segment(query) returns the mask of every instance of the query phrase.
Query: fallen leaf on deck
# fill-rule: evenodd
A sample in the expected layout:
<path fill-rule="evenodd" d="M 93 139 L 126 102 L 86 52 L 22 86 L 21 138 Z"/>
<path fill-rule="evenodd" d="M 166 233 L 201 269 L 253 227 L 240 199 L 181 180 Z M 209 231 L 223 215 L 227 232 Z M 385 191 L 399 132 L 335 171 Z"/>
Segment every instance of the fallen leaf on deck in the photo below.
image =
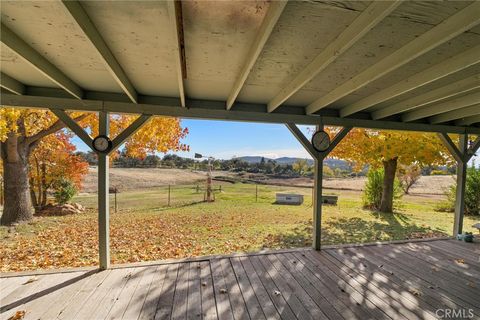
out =
<path fill-rule="evenodd" d="M 460 264 L 465 264 L 465 263 L 464 259 L 455 259 L 455 263 L 456 262 Z"/>
<path fill-rule="evenodd" d="M 220 293 L 224 294 L 227 293 L 227 290 L 223 288 L 221 290 L 220 288 Z"/>
<path fill-rule="evenodd" d="M 24 310 L 20 311 L 16 311 L 16 313 L 12 316 L 9 318 L 7 319 L 10 320 L 19 320 L 24 318 L 26 311 L 22 311 Z"/>
<path fill-rule="evenodd" d="M 38 279 L 37 277 L 34 277 L 30 278 L 24 283 L 22 284 L 24 285 L 37 281 Z"/>
<path fill-rule="evenodd" d="M 473 288 L 475 288 L 476 287 L 474 283 L 470 281 L 470 282 L 467 283 L 467 285 Z"/>
<path fill-rule="evenodd" d="M 417 290 L 413 289 L 410 291 L 414 296 L 421 296 L 421 292 Z"/>
<path fill-rule="evenodd" d="M 282 293 L 279 291 L 275 290 L 274 293 L 275 295 L 279 295 Z"/>
<path fill-rule="evenodd" d="M 205 287 L 207 284 L 206 282 L 202 282 L 202 284 L 201 285 Z"/>
<path fill-rule="evenodd" d="M 433 266 L 431 268 L 433 271 L 437 271 L 438 273 L 439 269 L 440 268 Z"/>

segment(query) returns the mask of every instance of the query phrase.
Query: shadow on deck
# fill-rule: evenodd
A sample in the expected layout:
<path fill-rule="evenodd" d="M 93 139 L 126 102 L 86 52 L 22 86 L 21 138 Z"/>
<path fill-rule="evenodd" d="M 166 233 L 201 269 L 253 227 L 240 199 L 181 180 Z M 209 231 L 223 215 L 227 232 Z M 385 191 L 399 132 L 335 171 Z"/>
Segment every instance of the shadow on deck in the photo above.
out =
<path fill-rule="evenodd" d="M 327 248 L 319 252 L 308 249 L 301 249 L 255 254 L 227 256 L 115 268 L 105 271 L 92 270 L 0 278 L 0 319 L 7 319 L 18 311 L 25 311 L 25 319 L 159 319 L 182 318 L 234 319 L 435 319 L 444 317 L 446 312 L 467 318 L 480 317 L 480 243 L 464 243 L 452 239 L 379 245 Z"/>

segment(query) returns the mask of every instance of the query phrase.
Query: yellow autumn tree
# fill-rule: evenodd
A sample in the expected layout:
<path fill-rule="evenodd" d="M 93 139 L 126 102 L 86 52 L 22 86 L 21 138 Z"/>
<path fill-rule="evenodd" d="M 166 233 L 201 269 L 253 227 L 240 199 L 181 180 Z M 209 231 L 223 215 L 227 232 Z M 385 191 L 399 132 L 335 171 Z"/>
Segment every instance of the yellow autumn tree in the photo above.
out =
<path fill-rule="evenodd" d="M 373 167 L 383 167 L 384 171 L 384 176 L 380 209 L 383 212 L 393 212 L 394 182 L 398 164 L 408 165 L 415 164 L 420 166 L 433 165 L 443 165 L 452 161 L 450 154 L 435 134 L 431 133 L 388 131 L 381 130 L 361 129 L 352 129 L 348 134 L 329 156 L 350 161 L 359 169 L 366 165 Z M 332 137 L 338 132 L 339 128 L 329 128 L 327 129 Z"/>
<path fill-rule="evenodd" d="M 64 129 L 64 125 L 54 114 L 47 110 L 8 108 L 0 108 L 0 150 L 3 169 L 4 190 L 5 198 L 3 212 L 0 222 L 3 226 L 18 222 L 31 220 L 33 216 L 29 185 L 29 160 L 31 153 L 45 137 Z M 182 129 L 180 120 L 175 118 L 154 117 L 140 130 L 129 139 L 125 145 L 126 150 L 128 154 L 141 157 L 154 152 L 166 152 L 170 150 L 185 150 L 189 147 L 180 142 L 188 133 L 187 129 Z M 74 112 L 69 115 L 82 126 L 90 131 L 94 136 L 98 131 L 97 114 Z M 135 120 L 136 116 L 130 115 L 111 115 L 110 136 L 113 137 Z"/>

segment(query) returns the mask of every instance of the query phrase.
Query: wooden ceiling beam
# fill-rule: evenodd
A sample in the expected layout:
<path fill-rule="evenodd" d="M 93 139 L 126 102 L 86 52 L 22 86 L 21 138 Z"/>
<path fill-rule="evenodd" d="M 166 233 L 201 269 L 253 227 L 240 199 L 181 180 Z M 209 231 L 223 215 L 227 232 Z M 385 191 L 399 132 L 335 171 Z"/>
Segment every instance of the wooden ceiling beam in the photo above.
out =
<path fill-rule="evenodd" d="M 399 1 L 381 1 L 374 2 L 359 15 L 346 29 L 317 56 L 286 86 L 268 103 L 268 112 L 272 112 L 280 106 L 284 102 L 299 90 L 353 45 L 402 3 Z"/>
<path fill-rule="evenodd" d="M 236 80 L 227 100 L 226 105 L 227 110 L 231 109 L 246 80 L 258 58 L 263 49 L 284 9 L 287 3 L 286 1 L 274 1 L 271 2 L 265 17 L 259 29 L 256 37 L 247 55 L 247 57 L 243 65 L 241 72 Z"/>
<path fill-rule="evenodd" d="M 424 107 L 418 109 L 407 113 L 402 116 L 402 121 L 407 122 L 418 120 L 424 118 L 430 117 L 444 113 L 449 112 L 466 107 L 479 103 L 480 99 L 480 92 L 476 92 L 471 94 L 460 97 Z"/>
<path fill-rule="evenodd" d="M 480 103 L 477 103 L 477 104 L 467 107 L 443 113 L 435 116 L 429 119 L 430 124 L 438 124 L 447 122 L 451 121 L 479 115 L 480 113 Z M 480 101 L 480 100 L 477 100 L 477 102 Z"/>
<path fill-rule="evenodd" d="M 72 1 L 62 1 L 63 4 L 77 24 L 82 30 L 84 34 L 99 54 L 108 70 L 122 90 L 125 92 L 132 102 L 137 103 L 137 92 L 123 69 L 109 48 L 101 35 L 82 6 L 80 2 L 76 1 Z"/>
<path fill-rule="evenodd" d="M 342 98 L 406 64 L 436 47 L 450 40 L 480 23 L 478 16 L 480 9 L 480 1 L 476 1 L 456 13 L 407 44 L 396 51 L 365 70 L 361 72 L 348 81 L 340 85 L 330 92 L 312 102 L 306 109 L 306 114 L 312 114 L 326 107 Z"/>
<path fill-rule="evenodd" d="M 1 42 L 22 58 L 33 67 L 54 83 L 66 91 L 75 98 L 81 99 L 83 95 L 83 90 L 60 70 L 48 60 L 40 54 L 23 40 L 2 23 L 1 26 L 1 36 L 0 38 Z"/>
<path fill-rule="evenodd" d="M 5 89 L 15 94 L 20 95 L 24 94 L 25 90 L 25 86 L 20 82 L 18 80 L 14 79 L 7 75 L 2 72 L 0 74 L 0 87 Z"/>
<path fill-rule="evenodd" d="M 371 116 L 373 120 L 381 119 L 386 117 L 415 109 L 423 106 L 429 104 L 464 94 L 472 90 L 480 89 L 480 75 L 475 75 L 427 92 L 399 102 L 376 111 L 372 112 Z"/>
<path fill-rule="evenodd" d="M 466 117 L 455 121 L 455 125 L 460 126 L 468 126 L 476 123 L 480 123 L 480 114 L 469 117 Z"/>
<path fill-rule="evenodd" d="M 329 126 L 337 126 L 392 130 L 398 130 L 428 132 L 465 133 L 480 134 L 480 127 L 472 126 L 436 125 L 425 123 L 409 123 L 397 121 L 371 120 L 363 118 L 341 118 L 336 116 L 318 115 L 306 115 L 302 113 L 293 113 L 293 109 L 286 112 L 280 110 L 274 113 L 268 113 L 265 105 L 241 103 L 238 109 L 224 110 L 225 102 L 219 101 L 197 100 L 187 100 L 187 108 L 182 108 L 178 99 L 174 98 L 139 95 L 139 103 L 135 104 L 126 100 L 118 99 L 118 94 L 94 92 L 85 92 L 89 99 L 79 100 L 65 97 L 63 93 L 58 95 L 47 89 L 48 96 L 42 95 L 15 95 L 6 93 L 2 95 L 2 105 L 10 107 L 71 110 L 135 114 L 158 115 L 166 117 L 171 117 L 233 121 L 242 121 L 262 123 L 293 123 L 307 125 L 314 125 L 323 124 Z M 42 91 L 27 86 L 27 93 L 35 91 L 39 94 Z"/>
<path fill-rule="evenodd" d="M 186 106 L 186 97 L 185 90 L 184 81 L 187 77 L 187 73 L 185 51 L 184 37 L 183 26 L 183 17 L 182 6 L 181 1 L 177 0 L 169 0 L 165 3 L 167 3 L 168 14 L 169 14 L 172 33 L 175 40 L 175 48 L 176 56 L 175 61 L 179 94 L 180 99 L 182 108 Z"/>
<path fill-rule="evenodd" d="M 364 110 L 372 106 L 394 98 L 428 84 L 457 72 L 464 70 L 476 64 L 480 63 L 480 45 L 473 48 L 445 60 L 435 65 L 417 73 L 387 88 L 381 90 L 354 103 L 340 110 L 340 116 L 345 117 Z M 386 110 L 384 110 L 383 114 L 388 114 L 385 116 L 392 115 Z M 388 110 L 395 110 L 393 106 Z M 380 112 L 376 116 L 382 115 Z"/>

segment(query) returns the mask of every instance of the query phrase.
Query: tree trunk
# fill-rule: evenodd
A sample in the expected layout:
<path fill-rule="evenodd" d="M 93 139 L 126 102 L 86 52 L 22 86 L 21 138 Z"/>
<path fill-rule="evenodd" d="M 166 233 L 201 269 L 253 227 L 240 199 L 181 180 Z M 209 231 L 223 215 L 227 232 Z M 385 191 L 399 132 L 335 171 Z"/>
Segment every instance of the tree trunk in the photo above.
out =
<path fill-rule="evenodd" d="M 33 187 L 34 185 L 34 181 L 31 177 L 29 181 L 30 186 L 30 190 L 31 200 L 32 204 L 36 212 L 38 209 L 38 201 L 36 193 Z"/>
<path fill-rule="evenodd" d="M 41 181 L 42 191 L 41 200 L 40 204 L 42 208 L 46 206 L 47 200 L 47 191 L 46 174 L 46 166 L 45 162 L 42 162 L 41 169 Z"/>
<path fill-rule="evenodd" d="M 386 161 L 383 161 L 384 170 L 384 174 L 382 194 L 380 209 L 381 212 L 390 213 L 394 212 L 393 211 L 394 185 L 395 177 L 397 166 L 397 156 L 396 158 L 390 159 Z"/>
<path fill-rule="evenodd" d="M 6 141 L 1 146 L 4 177 L 4 186 L 5 200 L 3 213 L 0 221 L 1 225 L 9 225 L 18 222 L 31 220 L 33 217 L 30 194 L 29 184 L 28 163 L 29 147 L 25 142 L 19 139 L 15 133 L 9 133 Z"/>

